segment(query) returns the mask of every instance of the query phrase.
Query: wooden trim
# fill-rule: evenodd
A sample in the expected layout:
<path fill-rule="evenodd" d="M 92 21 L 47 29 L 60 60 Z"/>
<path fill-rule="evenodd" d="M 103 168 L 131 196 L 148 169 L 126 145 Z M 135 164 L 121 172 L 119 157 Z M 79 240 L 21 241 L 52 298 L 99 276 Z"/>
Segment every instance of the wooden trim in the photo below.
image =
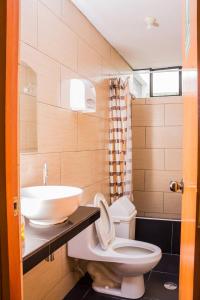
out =
<path fill-rule="evenodd" d="M 184 91 L 183 96 L 184 102 L 184 147 L 183 145 L 184 155 L 183 173 L 184 183 L 184 191 L 182 199 L 182 215 L 181 238 L 181 254 L 180 265 L 179 288 L 179 300 L 200 300 L 199 285 L 200 272 L 199 253 L 199 245 L 200 239 L 198 224 L 199 194 L 200 180 L 199 181 L 200 152 L 199 144 L 200 138 L 200 127 L 199 120 L 200 116 L 199 109 L 199 52 L 200 40 L 198 39 L 199 35 L 199 6 L 197 0 L 190 0 L 189 15 L 190 13 L 190 46 L 187 54 L 185 50 L 185 42 L 186 34 L 185 30 L 186 26 L 185 13 L 186 6 L 185 8 L 186 1 L 183 0 L 183 22 L 182 27 L 183 37 L 182 41 L 183 73 L 183 83 Z"/>
<path fill-rule="evenodd" d="M 197 213 L 196 220 L 197 218 L 196 233 L 196 239 L 195 256 L 194 277 L 194 300 L 199 300 L 200 298 L 200 290 L 199 286 L 200 278 L 200 227 L 199 229 L 200 223 L 200 203 L 199 199 L 200 195 L 200 4 L 197 0 L 197 59 L 198 79 L 198 163 L 197 184 L 197 200 L 198 198 L 197 205 Z"/>
<path fill-rule="evenodd" d="M 0 42 L 1 40 L 0 54 L 0 99 L 2 99 L 0 107 L 0 144 L 1 142 L 0 153 L 0 185 L 0 299 L 4 299 L 9 298 L 9 290 L 6 283 L 9 279 L 8 268 L 3 267 L 8 264 L 8 260 L 4 260 L 5 255 L 7 252 L 7 243 L 4 244 L 4 248 L 2 244 L 4 240 L 7 236 L 7 230 L 4 229 L 7 225 L 5 218 L 5 205 L 6 193 L 5 184 L 6 186 L 5 179 L 5 111 L 4 113 L 5 107 L 4 103 L 5 95 L 5 87 L 6 51 L 5 44 L 6 46 L 6 30 L 5 32 L 6 24 L 6 1 L 0 1 Z"/>
<path fill-rule="evenodd" d="M 18 196 L 18 151 L 17 147 L 18 141 L 17 137 L 18 117 L 18 44 L 19 36 L 18 32 L 19 28 L 19 0 L 5 0 L 0 2 L 0 39 L 1 43 L 0 50 L 0 95 L 1 99 L 0 112 L 0 167 L 0 243 L 0 280 L 1 298 L 8 300 L 18 300 L 22 299 L 21 278 L 21 256 L 20 245 L 19 222 L 19 217 L 14 215 L 13 206 L 13 202 Z"/>

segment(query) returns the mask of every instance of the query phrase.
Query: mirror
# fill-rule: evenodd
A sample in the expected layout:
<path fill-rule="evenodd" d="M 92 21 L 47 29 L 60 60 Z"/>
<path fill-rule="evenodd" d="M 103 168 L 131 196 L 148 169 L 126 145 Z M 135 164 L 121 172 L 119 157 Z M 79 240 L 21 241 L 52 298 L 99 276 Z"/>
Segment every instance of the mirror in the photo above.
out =
<path fill-rule="evenodd" d="M 38 146 L 37 145 L 37 77 L 35 71 L 25 63 L 21 61 L 19 68 L 19 92 L 20 114 L 19 118 L 20 122 L 20 152 L 33 152 L 37 151 Z"/>

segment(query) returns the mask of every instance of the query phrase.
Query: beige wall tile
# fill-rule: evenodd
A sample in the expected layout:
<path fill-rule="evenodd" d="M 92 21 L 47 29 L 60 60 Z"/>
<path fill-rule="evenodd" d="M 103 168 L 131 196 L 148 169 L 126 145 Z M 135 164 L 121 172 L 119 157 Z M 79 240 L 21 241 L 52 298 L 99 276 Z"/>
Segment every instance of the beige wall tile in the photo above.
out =
<path fill-rule="evenodd" d="M 180 193 L 164 193 L 164 213 L 170 213 L 180 215 L 181 213 L 181 208 L 182 194 Z"/>
<path fill-rule="evenodd" d="M 138 191 L 143 191 L 144 189 L 144 183 L 145 185 L 144 179 L 145 175 L 144 177 L 144 170 L 134 170 L 133 168 L 133 190 Z"/>
<path fill-rule="evenodd" d="M 57 184 L 59 185 L 61 181 L 60 176 L 60 154 L 56 153 L 52 153 L 50 154 L 23 154 L 21 155 L 20 164 L 20 186 L 24 187 L 27 186 L 38 185 L 42 185 L 43 183 L 43 169 L 44 163 L 48 163 L 48 184 L 56 185 Z"/>
<path fill-rule="evenodd" d="M 109 118 L 109 101 L 108 103 L 109 95 L 109 84 L 108 80 L 103 80 L 105 81 L 101 81 L 95 84 L 96 92 L 96 112 L 93 114 L 96 116 L 107 119 Z"/>
<path fill-rule="evenodd" d="M 106 178 L 108 178 L 109 174 L 108 158 L 108 154 L 107 150 L 99 150 L 93 152 L 94 157 L 93 166 L 93 182 L 101 181 Z"/>
<path fill-rule="evenodd" d="M 133 141 L 132 139 L 133 147 L 134 148 L 145 148 L 145 127 L 132 127 L 132 133 Z"/>
<path fill-rule="evenodd" d="M 62 6 L 62 2 L 64 1 L 60 0 L 39 0 L 48 7 L 53 13 L 59 15 L 57 16 L 61 16 Z"/>
<path fill-rule="evenodd" d="M 182 175 L 180 171 L 161 171 L 163 170 L 157 171 L 151 171 L 147 170 L 146 172 L 145 170 L 145 190 L 148 191 L 161 191 L 170 192 L 169 185 L 170 181 L 173 180 L 180 181 L 182 177 Z"/>
<path fill-rule="evenodd" d="M 83 151 L 79 152 L 65 152 L 61 154 L 61 184 L 71 185 L 78 186 L 82 187 L 91 185 L 96 180 L 93 177 L 94 174 L 93 169 L 94 155 L 92 151 Z"/>
<path fill-rule="evenodd" d="M 132 105 L 141 105 L 144 104 L 142 105 L 146 104 L 146 99 L 144 98 L 136 98 L 132 100 Z"/>
<path fill-rule="evenodd" d="M 109 205 L 110 203 L 110 191 L 109 182 L 109 178 L 106 178 L 103 182 L 102 180 L 101 187 L 101 191 L 104 195 Z"/>
<path fill-rule="evenodd" d="M 132 108 L 132 122 L 133 126 L 160 126 L 164 125 L 164 105 L 133 105 Z"/>
<path fill-rule="evenodd" d="M 103 78 L 110 78 L 110 76 L 116 76 L 120 74 L 119 70 L 113 65 L 112 64 L 110 60 L 106 59 L 102 59 L 102 74 Z"/>
<path fill-rule="evenodd" d="M 63 22 L 68 25 L 71 29 L 72 30 L 82 37 L 83 39 L 88 40 L 90 39 L 89 34 L 90 36 L 90 24 L 88 20 L 73 4 L 70 0 L 64 0 L 66 1 L 62 1 L 62 16 Z"/>
<path fill-rule="evenodd" d="M 101 58 L 99 54 L 94 50 L 86 44 L 86 43 L 79 39 L 78 50 L 78 73 L 86 77 L 91 80 L 97 80 L 100 78 L 101 74 Z"/>
<path fill-rule="evenodd" d="M 181 96 L 170 96 L 166 97 L 157 97 L 147 98 L 146 100 L 146 104 L 166 104 L 170 103 L 168 104 L 175 103 L 183 103 L 183 97 Z"/>
<path fill-rule="evenodd" d="M 94 184 L 84 188 L 84 190 L 83 194 L 81 198 L 81 205 L 93 204 L 94 202 L 94 198 L 97 192 L 102 192 L 102 183 L 100 182 Z"/>
<path fill-rule="evenodd" d="M 133 196 L 134 194 L 134 203 L 139 211 L 152 212 L 163 212 L 163 193 L 161 192 L 150 192 L 134 191 Z"/>
<path fill-rule="evenodd" d="M 182 217 L 178 214 L 174 214 L 160 213 L 156 213 L 150 212 L 152 213 L 145 213 L 144 216 L 150 218 L 162 219 L 171 220 L 180 220 L 181 218 Z"/>
<path fill-rule="evenodd" d="M 38 152 L 50 152 L 71 151 L 77 149 L 77 113 L 75 112 L 69 111 L 61 108 L 48 105 L 42 103 L 38 103 Z"/>
<path fill-rule="evenodd" d="M 96 51 L 103 57 L 107 59 L 110 59 L 111 53 L 111 48 L 109 44 L 99 32 L 90 24 L 91 28 L 90 32 L 89 39 L 87 40 L 90 45 L 95 48 Z"/>
<path fill-rule="evenodd" d="M 60 106 L 60 67 L 58 63 L 51 59 L 47 56 L 27 45 L 21 42 L 20 56 L 20 60 L 27 64 L 30 68 L 31 67 L 36 74 L 36 91 L 37 99 L 40 99 L 40 101 L 53 105 Z"/>
<path fill-rule="evenodd" d="M 27 122 L 36 122 L 37 120 L 37 105 L 36 101 L 37 101 L 36 97 L 21 94 L 20 97 L 19 101 L 20 103 L 20 120 Z"/>
<path fill-rule="evenodd" d="M 139 169 L 160 169 L 160 170 L 164 169 L 164 151 L 161 149 L 133 149 L 133 168 L 134 170 Z"/>
<path fill-rule="evenodd" d="M 137 217 L 144 217 L 145 216 L 145 212 L 139 211 L 137 208 Z"/>
<path fill-rule="evenodd" d="M 179 125 L 183 125 L 183 105 L 181 104 L 166 104 L 165 107 L 165 125 L 170 126 L 176 125 L 175 126 Z"/>
<path fill-rule="evenodd" d="M 157 98 L 144 99 L 136 99 L 135 103 L 132 107 L 133 117 L 134 118 L 134 113 L 138 126 L 146 126 L 145 131 L 145 139 L 146 145 L 140 148 L 136 154 L 137 154 L 133 162 L 139 169 L 145 169 L 148 164 L 145 160 L 147 160 L 152 171 L 145 171 L 145 178 L 144 183 L 146 191 L 164 192 L 165 191 L 171 195 L 169 188 L 169 181 L 173 179 L 180 179 L 181 175 L 182 145 L 182 125 L 181 117 L 182 119 L 182 97 L 155 97 Z M 139 212 L 140 214 L 148 217 L 176 218 L 180 217 L 180 213 L 177 213 L 178 207 L 180 211 L 180 203 L 176 202 L 177 206 L 169 212 L 147 212 L 144 206 Z M 157 164 L 157 156 L 153 150 L 162 151 L 163 148 L 164 154 L 164 165 L 159 165 L 159 172 L 156 168 L 151 158 L 154 157 L 154 160 Z M 148 124 L 151 117 L 156 120 L 154 113 L 156 110 L 158 115 L 162 116 L 162 120 L 160 124 L 157 121 L 153 124 Z M 139 143 L 136 138 L 134 139 L 134 120 L 133 118 L 133 143 L 137 143 L 135 147 L 139 147 Z M 148 155 L 149 159 L 147 159 L 144 151 L 148 151 Z M 165 205 L 171 205 L 167 198 Z M 159 114 L 159 108 L 163 112 Z M 141 105 L 138 104 L 142 100 Z M 145 157 L 143 160 L 142 156 Z"/>
<path fill-rule="evenodd" d="M 34 152 L 38 150 L 37 137 L 37 130 L 36 123 L 34 122 L 24 121 L 20 121 L 20 151 L 23 153 L 30 152 Z"/>
<path fill-rule="evenodd" d="M 111 48 L 111 64 L 117 68 L 119 70 L 120 74 L 121 74 L 129 72 L 131 73 L 132 71 L 131 69 L 125 61 L 117 51 L 112 47 Z"/>
<path fill-rule="evenodd" d="M 99 192 L 103 194 L 105 197 L 108 203 L 109 204 L 110 204 L 109 197 L 109 184 L 108 179 L 104 179 L 106 180 L 101 181 L 89 186 L 85 187 L 84 190 L 81 200 L 81 205 L 93 204 L 94 198 L 96 194 L 97 193 Z"/>
<path fill-rule="evenodd" d="M 165 169 L 168 170 L 182 170 L 182 150 L 180 149 L 165 149 Z"/>
<path fill-rule="evenodd" d="M 84 187 L 89 186 L 100 181 L 103 181 L 108 175 L 108 168 L 106 160 L 107 160 L 107 154 L 105 150 L 101 151 L 90 151 L 66 152 L 61 154 L 61 180 L 62 184 L 72 185 Z"/>
<path fill-rule="evenodd" d="M 169 127 L 150 127 L 146 128 L 146 147 L 151 148 L 182 148 L 182 139 L 183 137 L 182 126 L 171 126 Z"/>
<path fill-rule="evenodd" d="M 67 0 L 63 2 L 63 11 L 62 9 L 63 18 L 64 22 L 75 32 L 91 46 L 101 55 L 106 58 L 110 58 L 110 46 L 109 44 L 100 34 L 94 27 L 85 17 L 73 4 L 71 1 Z"/>
<path fill-rule="evenodd" d="M 37 44 L 37 0 L 21 0 L 20 2 L 21 6 L 20 7 L 21 11 L 20 16 L 20 39 L 25 42 L 35 47 Z"/>
<path fill-rule="evenodd" d="M 38 47 L 40 50 L 61 63 L 75 71 L 77 70 L 77 37 L 63 22 L 50 12 L 48 8 L 47 8 L 39 2 L 38 5 Z M 51 27 L 54 30 L 50 30 Z"/>
<path fill-rule="evenodd" d="M 106 141 L 108 141 L 108 123 L 105 119 L 99 118 L 92 116 L 93 115 L 79 113 L 78 116 L 78 149 L 81 150 L 87 150 L 104 149 L 108 146 L 107 145 Z"/>

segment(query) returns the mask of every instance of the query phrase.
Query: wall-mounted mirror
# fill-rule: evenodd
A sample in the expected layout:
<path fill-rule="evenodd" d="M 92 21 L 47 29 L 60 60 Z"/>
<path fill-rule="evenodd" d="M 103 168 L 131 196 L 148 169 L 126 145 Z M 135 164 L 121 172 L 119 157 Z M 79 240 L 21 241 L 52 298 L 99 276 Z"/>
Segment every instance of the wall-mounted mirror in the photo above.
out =
<path fill-rule="evenodd" d="M 20 121 L 20 152 L 36 152 L 38 147 L 37 144 L 37 77 L 35 71 L 25 63 L 21 61 L 19 68 L 20 72 L 19 77 L 19 91 L 20 113 L 19 117 Z"/>

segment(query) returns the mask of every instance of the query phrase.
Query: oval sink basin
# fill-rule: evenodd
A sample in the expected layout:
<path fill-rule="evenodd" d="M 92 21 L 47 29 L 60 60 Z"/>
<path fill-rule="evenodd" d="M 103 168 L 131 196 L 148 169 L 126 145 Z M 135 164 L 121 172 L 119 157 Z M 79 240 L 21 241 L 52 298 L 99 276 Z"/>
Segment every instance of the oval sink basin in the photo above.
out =
<path fill-rule="evenodd" d="M 29 219 L 31 223 L 39 225 L 51 225 L 58 224 L 63 222 L 78 208 L 83 190 L 77 187 L 65 186 L 34 186 L 30 187 L 21 188 L 21 209 L 22 215 Z"/>

